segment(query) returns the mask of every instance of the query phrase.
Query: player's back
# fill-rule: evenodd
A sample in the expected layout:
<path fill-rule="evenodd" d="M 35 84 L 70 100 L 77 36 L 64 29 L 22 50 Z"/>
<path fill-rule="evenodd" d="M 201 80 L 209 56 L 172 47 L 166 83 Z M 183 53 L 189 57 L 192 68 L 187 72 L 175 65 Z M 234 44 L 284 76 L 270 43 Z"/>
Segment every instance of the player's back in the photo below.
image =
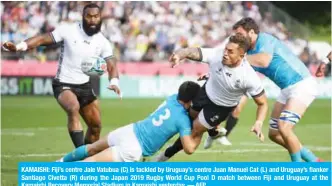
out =
<path fill-rule="evenodd" d="M 282 89 L 287 88 L 287 87 L 296 83 L 310 76 L 310 72 L 301 60 L 281 41 L 273 36 L 269 34 L 265 33 L 259 33 L 257 41 L 254 49 L 248 51 L 248 54 L 255 54 L 265 52 L 263 53 L 268 53 L 272 55 L 272 59 L 268 67 L 265 68 L 261 67 L 257 67 L 253 66 L 254 69 L 268 77 Z"/>
<path fill-rule="evenodd" d="M 177 101 L 177 94 L 169 97 L 167 99 L 164 103 L 159 106 L 157 110 L 145 119 L 134 124 L 134 131 L 142 148 L 143 154 L 145 156 L 151 156 L 156 152 L 171 138 L 176 134 L 185 130 L 191 130 L 191 125 L 188 113 L 183 106 Z"/>

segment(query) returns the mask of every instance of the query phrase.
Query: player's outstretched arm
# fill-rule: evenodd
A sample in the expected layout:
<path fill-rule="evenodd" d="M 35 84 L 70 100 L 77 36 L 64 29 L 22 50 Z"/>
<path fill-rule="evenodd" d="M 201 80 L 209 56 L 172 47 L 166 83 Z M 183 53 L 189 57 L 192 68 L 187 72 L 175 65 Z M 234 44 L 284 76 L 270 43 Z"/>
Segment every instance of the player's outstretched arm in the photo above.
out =
<path fill-rule="evenodd" d="M 189 155 L 194 153 L 196 149 L 200 143 L 200 139 L 197 137 L 193 137 L 192 135 L 188 135 L 186 136 L 182 136 L 181 139 L 182 144 L 184 152 Z"/>
<path fill-rule="evenodd" d="M 266 95 L 264 91 L 258 95 L 253 97 L 254 100 L 257 106 L 256 117 L 256 121 L 251 130 L 251 132 L 254 132 L 261 141 L 264 141 L 264 136 L 262 132 L 262 126 L 268 112 L 268 103 Z"/>
<path fill-rule="evenodd" d="M 46 33 L 48 34 L 43 34 L 32 37 L 20 43 L 15 45 L 14 43 L 10 42 L 5 42 L 3 45 L 3 49 L 7 51 L 15 52 L 20 51 L 26 51 L 30 49 L 38 47 L 38 46 L 47 45 L 53 44 L 54 42 L 53 38 L 50 33 Z"/>
<path fill-rule="evenodd" d="M 172 67 L 179 65 L 182 60 L 187 59 L 197 61 L 201 61 L 202 59 L 202 54 L 200 49 L 198 48 L 183 48 L 185 49 L 180 49 L 176 51 L 170 56 L 169 61 L 170 62 Z"/>

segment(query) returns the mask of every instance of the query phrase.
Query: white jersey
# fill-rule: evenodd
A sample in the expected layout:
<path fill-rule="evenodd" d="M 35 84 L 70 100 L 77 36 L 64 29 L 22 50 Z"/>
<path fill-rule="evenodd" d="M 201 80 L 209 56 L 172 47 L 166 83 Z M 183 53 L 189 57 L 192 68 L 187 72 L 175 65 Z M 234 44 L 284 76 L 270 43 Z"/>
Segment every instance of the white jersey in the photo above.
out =
<path fill-rule="evenodd" d="M 88 36 L 84 31 L 81 23 L 76 23 L 74 24 L 68 24 L 62 25 L 55 29 L 51 34 L 53 38 L 56 43 L 62 42 L 61 47 L 61 52 L 58 67 L 57 73 L 55 78 L 64 83 L 77 84 L 83 84 L 89 81 L 89 77 L 82 72 L 81 67 L 82 60 L 87 57 L 98 56 L 104 58 L 109 58 L 113 56 L 113 49 L 108 40 L 100 32 L 92 36 Z"/>
<path fill-rule="evenodd" d="M 260 79 L 257 74 L 246 59 L 244 58 L 240 65 L 234 68 L 231 68 L 222 64 L 223 54 L 224 50 L 220 48 L 210 49 L 205 48 L 201 48 L 202 56 L 202 62 L 209 63 L 209 78 L 206 84 L 206 91 L 207 95 L 211 101 L 217 105 L 229 107 L 236 106 L 240 100 L 243 95 L 248 94 L 253 97 L 260 95 L 263 91 L 263 87 Z"/>

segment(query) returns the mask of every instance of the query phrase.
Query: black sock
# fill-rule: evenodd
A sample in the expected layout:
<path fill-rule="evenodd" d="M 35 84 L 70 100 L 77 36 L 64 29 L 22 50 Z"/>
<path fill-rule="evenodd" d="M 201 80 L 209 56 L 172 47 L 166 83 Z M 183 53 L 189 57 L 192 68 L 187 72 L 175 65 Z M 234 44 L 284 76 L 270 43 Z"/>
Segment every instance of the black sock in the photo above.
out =
<path fill-rule="evenodd" d="M 76 131 L 70 131 L 69 133 L 73 143 L 74 143 L 75 148 L 79 147 L 83 145 L 84 145 L 84 135 L 83 130 L 79 131 L 78 130 Z"/>
<path fill-rule="evenodd" d="M 232 114 L 230 114 L 226 122 L 226 126 L 225 128 L 227 131 L 226 136 L 228 136 L 233 129 L 237 123 L 238 122 L 238 118 L 233 117 Z"/>
<path fill-rule="evenodd" d="M 215 129 L 217 128 L 212 128 L 214 129 L 209 129 L 208 132 L 209 136 L 213 138 L 214 137 L 215 137 L 220 133 Z"/>
<path fill-rule="evenodd" d="M 168 147 L 165 152 L 165 156 L 169 158 L 170 158 L 183 149 L 183 148 L 180 137 L 179 137 L 172 146 Z"/>

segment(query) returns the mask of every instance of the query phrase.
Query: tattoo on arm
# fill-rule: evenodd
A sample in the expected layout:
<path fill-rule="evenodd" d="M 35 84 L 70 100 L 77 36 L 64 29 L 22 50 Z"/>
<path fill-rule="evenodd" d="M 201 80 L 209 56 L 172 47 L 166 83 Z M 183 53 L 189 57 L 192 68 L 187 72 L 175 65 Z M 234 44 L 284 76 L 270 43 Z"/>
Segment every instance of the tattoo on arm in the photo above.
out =
<path fill-rule="evenodd" d="M 184 58 L 185 58 L 196 61 L 202 61 L 202 53 L 200 48 L 185 48 L 187 49 L 183 49 L 179 51 L 178 50 L 178 54 Z"/>

